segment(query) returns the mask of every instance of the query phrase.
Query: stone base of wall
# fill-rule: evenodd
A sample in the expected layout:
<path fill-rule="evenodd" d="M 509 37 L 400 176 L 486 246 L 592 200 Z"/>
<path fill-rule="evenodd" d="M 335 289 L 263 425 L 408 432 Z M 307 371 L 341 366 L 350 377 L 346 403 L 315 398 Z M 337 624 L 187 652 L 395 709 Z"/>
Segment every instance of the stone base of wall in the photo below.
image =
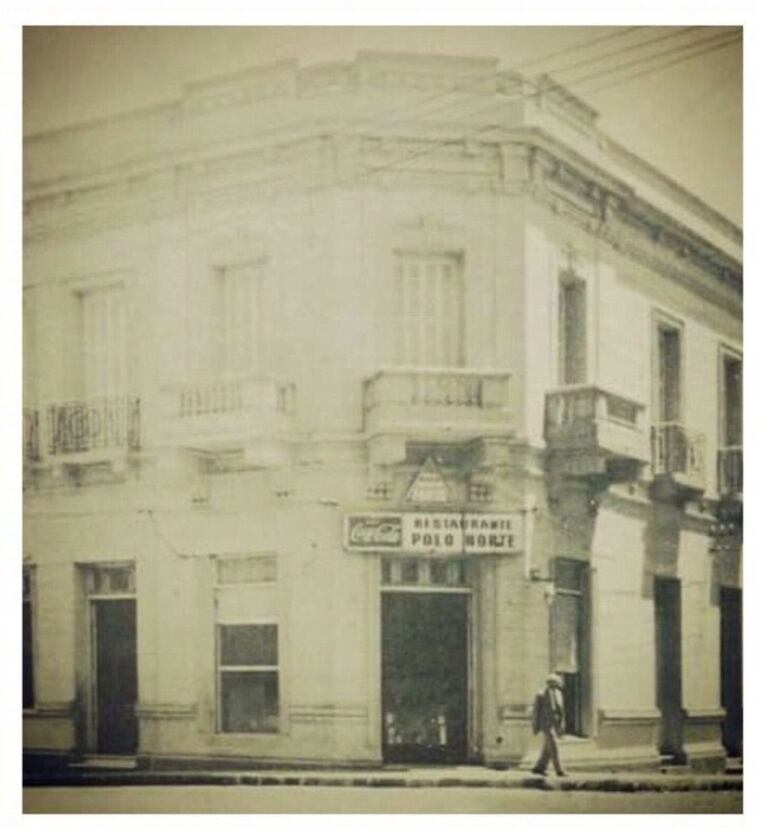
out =
<path fill-rule="evenodd" d="M 611 750 L 620 748 L 645 749 L 651 749 L 657 753 L 657 737 L 660 715 L 658 709 L 600 709 L 598 713 L 596 741 L 599 748 Z"/>
<path fill-rule="evenodd" d="M 721 771 L 725 768 L 726 752 L 722 742 L 722 726 L 725 715 L 723 708 L 710 708 L 695 710 L 689 709 L 684 711 L 684 748 L 688 763 L 695 771 Z"/>
<path fill-rule="evenodd" d="M 381 760 L 354 760 L 329 758 L 325 760 L 285 758 L 275 759 L 251 757 L 236 757 L 192 754 L 194 755 L 168 755 L 138 754 L 137 759 L 137 768 L 141 770 L 201 770 L 226 771 L 249 770 L 310 769 L 314 770 L 327 769 L 368 769 L 381 768 L 383 764 Z"/>

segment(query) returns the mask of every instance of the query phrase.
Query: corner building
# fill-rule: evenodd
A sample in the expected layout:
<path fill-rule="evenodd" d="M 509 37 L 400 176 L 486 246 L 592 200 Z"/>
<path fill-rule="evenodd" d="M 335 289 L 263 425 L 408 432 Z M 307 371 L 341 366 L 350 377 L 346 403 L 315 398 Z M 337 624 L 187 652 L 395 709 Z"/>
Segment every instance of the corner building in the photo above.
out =
<path fill-rule="evenodd" d="M 292 61 L 189 87 L 169 105 L 26 138 L 24 184 L 24 747 L 28 758 L 67 761 L 118 757 L 146 764 L 361 764 L 434 762 L 526 765 L 532 747 L 529 714 L 533 694 L 551 669 L 565 677 L 567 765 L 718 765 L 741 754 L 742 282 L 741 230 L 597 130 L 597 113 L 546 77 L 531 81 L 498 70 L 493 60 L 364 53 L 351 62 L 300 68 Z"/>

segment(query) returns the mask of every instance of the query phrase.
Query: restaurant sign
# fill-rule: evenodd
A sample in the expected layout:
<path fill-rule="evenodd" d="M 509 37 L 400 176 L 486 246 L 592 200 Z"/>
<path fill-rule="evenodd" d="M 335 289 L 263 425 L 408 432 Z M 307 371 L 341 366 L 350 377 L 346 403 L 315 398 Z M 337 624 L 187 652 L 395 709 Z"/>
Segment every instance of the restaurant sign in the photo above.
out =
<path fill-rule="evenodd" d="M 344 547 L 350 551 L 386 553 L 391 552 L 445 555 L 508 554 L 522 550 L 521 515 L 514 513 L 445 513 L 395 512 L 389 513 L 351 514 L 344 517 Z"/>

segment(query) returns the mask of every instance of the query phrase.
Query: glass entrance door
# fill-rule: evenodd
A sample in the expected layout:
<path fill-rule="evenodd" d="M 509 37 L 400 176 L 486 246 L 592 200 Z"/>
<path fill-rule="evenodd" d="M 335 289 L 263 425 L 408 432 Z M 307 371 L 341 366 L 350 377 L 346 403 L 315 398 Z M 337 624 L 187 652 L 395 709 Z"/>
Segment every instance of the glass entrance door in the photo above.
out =
<path fill-rule="evenodd" d="M 382 592 L 382 735 L 384 760 L 391 763 L 463 763 L 468 758 L 468 596 L 461 593 L 406 593 Z"/>

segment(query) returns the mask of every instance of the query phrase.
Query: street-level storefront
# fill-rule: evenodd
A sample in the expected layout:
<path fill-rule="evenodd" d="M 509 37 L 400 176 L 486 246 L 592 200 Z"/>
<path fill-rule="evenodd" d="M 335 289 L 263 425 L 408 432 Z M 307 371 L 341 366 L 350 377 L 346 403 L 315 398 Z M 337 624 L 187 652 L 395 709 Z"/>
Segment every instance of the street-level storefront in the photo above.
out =
<path fill-rule="evenodd" d="M 519 551 L 521 542 L 519 515 L 512 513 L 477 513 L 433 511 L 351 514 L 345 517 L 345 547 L 350 552 L 377 553 L 381 571 L 380 599 L 381 629 L 381 735 L 383 760 L 388 763 L 468 763 L 479 751 L 480 679 L 478 661 L 479 635 L 480 564 Z"/>

